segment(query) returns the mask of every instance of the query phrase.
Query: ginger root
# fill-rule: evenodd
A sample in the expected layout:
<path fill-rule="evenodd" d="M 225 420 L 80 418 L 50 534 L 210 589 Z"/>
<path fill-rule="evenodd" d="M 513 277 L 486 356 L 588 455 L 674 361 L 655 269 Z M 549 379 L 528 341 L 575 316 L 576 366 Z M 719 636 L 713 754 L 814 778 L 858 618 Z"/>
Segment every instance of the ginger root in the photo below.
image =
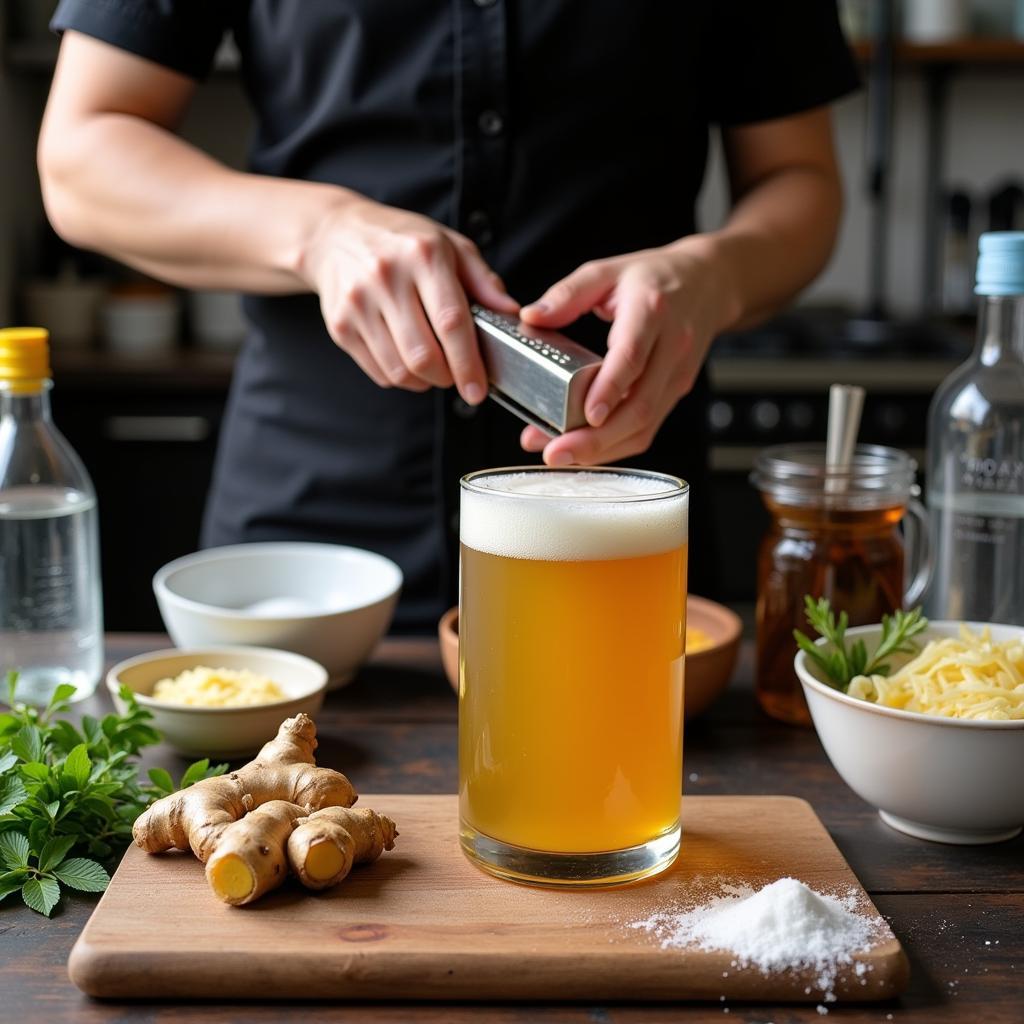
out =
<path fill-rule="evenodd" d="M 303 713 L 282 723 L 276 738 L 263 746 L 256 758 L 235 772 L 196 783 L 189 788 L 156 801 L 133 825 L 134 842 L 147 853 L 190 849 L 206 866 L 206 877 L 217 897 L 235 906 L 251 902 L 283 882 L 290 866 L 305 886 L 319 890 L 339 883 L 355 863 L 375 861 L 383 851 L 392 849 L 397 832 L 393 821 L 368 809 L 348 810 L 358 797 L 350 782 L 342 773 L 315 766 L 316 732 L 313 721 Z"/>
<path fill-rule="evenodd" d="M 225 902 L 235 905 L 251 902 L 282 883 L 287 875 L 286 843 L 292 831 L 294 821 L 303 814 L 302 808 L 283 800 L 268 801 L 224 829 L 214 852 L 206 864 L 206 877 L 214 893 Z"/>
<path fill-rule="evenodd" d="M 205 863 L 213 853 L 225 828 L 253 809 L 272 800 L 282 800 L 315 810 L 328 806 L 349 806 L 357 800 L 355 790 L 345 776 L 330 769 L 316 767 L 313 754 L 317 746 L 314 723 L 308 716 L 301 714 L 282 723 L 276 737 L 264 746 L 253 760 L 235 772 L 201 781 L 186 789 L 160 799 L 138 818 L 133 827 L 133 836 L 137 846 L 150 853 L 191 848 L 197 858 Z"/>
<path fill-rule="evenodd" d="M 295 829 L 288 838 L 287 849 L 289 862 L 303 884 L 311 889 L 323 889 L 337 884 L 347 876 L 354 864 L 375 861 L 384 851 L 393 849 L 398 830 L 391 819 L 368 808 L 353 809 L 334 806 L 313 813 L 297 820 Z"/>

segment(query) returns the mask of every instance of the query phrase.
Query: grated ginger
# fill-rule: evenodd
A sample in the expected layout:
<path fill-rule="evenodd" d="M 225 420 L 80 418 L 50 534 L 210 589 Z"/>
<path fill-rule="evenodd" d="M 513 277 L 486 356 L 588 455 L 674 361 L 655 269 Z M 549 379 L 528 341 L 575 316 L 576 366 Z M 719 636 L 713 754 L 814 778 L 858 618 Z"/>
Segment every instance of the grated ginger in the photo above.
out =
<path fill-rule="evenodd" d="M 990 630 L 985 628 L 980 635 L 961 624 L 960 636 L 931 641 L 918 655 L 891 676 L 858 676 L 851 681 L 847 694 L 888 707 L 944 717 L 985 720 L 1024 720 L 1024 635 L 1001 643 L 992 640 Z"/>
<path fill-rule="evenodd" d="M 198 666 L 184 671 L 174 678 L 165 678 L 155 684 L 152 695 L 155 699 L 179 705 L 210 707 L 237 707 L 267 704 L 285 699 L 286 695 L 275 681 L 246 669 L 239 670 Z"/>
<path fill-rule="evenodd" d="M 698 628 L 687 626 L 686 633 L 686 652 L 690 654 L 699 652 L 713 646 L 714 641 L 710 634 Z"/>

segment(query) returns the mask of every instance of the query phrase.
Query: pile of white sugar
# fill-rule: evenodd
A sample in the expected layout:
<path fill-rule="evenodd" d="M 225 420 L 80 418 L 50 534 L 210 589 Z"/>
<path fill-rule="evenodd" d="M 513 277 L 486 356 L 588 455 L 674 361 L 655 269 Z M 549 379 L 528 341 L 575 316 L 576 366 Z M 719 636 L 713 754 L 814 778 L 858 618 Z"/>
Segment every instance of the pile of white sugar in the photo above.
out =
<path fill-rule="evenodd" d="M 856 912 L 856 895 L 838 896 L 819 893 L 794 878 L 785 877 L 756 891 L 723 885 L 722 894 L 697 907 L 684 911 L 661 911 L 644 920 L 631 923 L 630 927 L 651 932 L 665 949 L 693 947 L 731 953 L 736 967 L 754 966 L 766 974 L 785 970 L 814 971 L 816 988 L 823 992 L 827 1001 L 834 999 L 833 987 L 839 967 L 852 964 L 854 956 L 876 943 L 884 923 Z M 855 974 L 864 974 L 864 964 L 856 964 Z"/>

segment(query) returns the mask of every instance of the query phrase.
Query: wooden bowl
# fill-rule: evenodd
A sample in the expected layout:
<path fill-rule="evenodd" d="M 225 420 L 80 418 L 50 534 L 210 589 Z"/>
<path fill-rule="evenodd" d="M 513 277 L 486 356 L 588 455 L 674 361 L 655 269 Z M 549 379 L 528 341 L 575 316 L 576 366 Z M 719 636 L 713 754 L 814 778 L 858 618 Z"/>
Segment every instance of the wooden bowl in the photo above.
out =
<path fill-rule="evenodd" d="M 732 675 L 739 649 L 742 627 L 740 618 L 728 608 L 704 598 L 690 595 L 687 600 L 688 626 L 702 630 L 712 638 L 711 646 L 687 655 L 684 702 L 686 719 L 690 719 L 703 712 L 726 687 Z M 442 662 L 447 677 L 453 689 L 458 692 L 459 669 L 458 636 L 458 607 L 453 607 L 443 615 L 439 623 L 439 636 Z"/>
<path fill-rule="evenodd" d="M 686 719 L 690 719 L 702 713 L 724 690 L 730 681 L 738 655 L 742 631 L 742 623 L 738 615 L 724 605 L 690 594 L 687 599 L 687 627 L 699 629 L 709 635 L 712 641 L 711 645 L 686 655 L 684 703 Z"/>

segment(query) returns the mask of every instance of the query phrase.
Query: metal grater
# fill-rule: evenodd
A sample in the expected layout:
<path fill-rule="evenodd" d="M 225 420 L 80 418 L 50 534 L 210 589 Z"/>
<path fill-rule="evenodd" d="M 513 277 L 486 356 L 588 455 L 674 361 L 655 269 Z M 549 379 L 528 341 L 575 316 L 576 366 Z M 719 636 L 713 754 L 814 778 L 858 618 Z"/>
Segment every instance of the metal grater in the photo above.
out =
<path fill-rule="evenodd" d="M 475 305 L 471 307 L 490 384 L 490 397 L 514 414 L 552 436 L 587 425 L 583 409 L 585 395 L 601 363 L 600 356 L 555 331 L 536 328 L 523 323 L 517 318 Z"/>

